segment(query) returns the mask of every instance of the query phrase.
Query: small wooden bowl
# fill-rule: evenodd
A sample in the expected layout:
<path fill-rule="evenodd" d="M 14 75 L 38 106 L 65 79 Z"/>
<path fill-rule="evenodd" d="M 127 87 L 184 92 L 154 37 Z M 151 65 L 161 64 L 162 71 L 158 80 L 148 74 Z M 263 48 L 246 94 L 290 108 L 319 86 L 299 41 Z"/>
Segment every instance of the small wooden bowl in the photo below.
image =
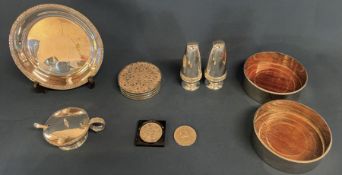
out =
<path fill-rule="evenodd" d="M 274 100 L 262 105 L 255 114 L 253 123 L 254 129 L 254 143 L 256 151 L 263 160 L 271 166 L 283 171 L 293 173 L 301 173 L 306 172 L 314 168 L 319 162 L 330 150 L 332 143 L 332 133 L 326 121 L 316 112 L 312 109 L 304 105 L 294 101 L 288 100 Z"/>
<path fill-rule="evenodd" d="M 304 66 L 291 56 L 282 53 L 276 52 L 259 52 L 249 57 L 246 61 L 244 65 L 244 72 L 245 78 L 244 87 L 248 95 L 252 98 L 261 103 L 264 103 L 271 100 L 280 99 L 297 99 L 300 91 L 307 85 L 308 76 Z"/>

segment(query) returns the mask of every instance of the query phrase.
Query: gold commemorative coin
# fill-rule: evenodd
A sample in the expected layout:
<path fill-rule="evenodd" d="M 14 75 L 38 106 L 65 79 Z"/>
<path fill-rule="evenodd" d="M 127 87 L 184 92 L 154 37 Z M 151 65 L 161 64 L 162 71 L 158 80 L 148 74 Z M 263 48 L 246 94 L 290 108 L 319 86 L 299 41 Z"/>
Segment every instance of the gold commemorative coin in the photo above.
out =
<path fill-rule="evenodd" d="M 184 125 L 177 128 L 174 133 L 174 138 L 177 144 L 181 146 L 190 146 L 195 143 L 196 139 L 197 139 L 197 135 L 195 130 L 191 127 L 186 125 Z"/>
<path fill-rule="evenodd" d="M 139 135 L 141 139 L 142 140 L 147 143 L 154 143 L 158 141 L 162 136 L 163 132 L 161 125 L 155 122 L 147 122 L 149 123 L 145 123 L 140 129 Z"/>

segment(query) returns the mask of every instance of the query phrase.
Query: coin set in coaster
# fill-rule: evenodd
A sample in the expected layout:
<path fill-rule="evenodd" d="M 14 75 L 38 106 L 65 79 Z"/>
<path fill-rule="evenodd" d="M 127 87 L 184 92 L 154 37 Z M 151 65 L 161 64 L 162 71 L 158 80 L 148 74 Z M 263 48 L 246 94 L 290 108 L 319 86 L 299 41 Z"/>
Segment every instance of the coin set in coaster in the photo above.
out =
<path fill-rule="evenodd" d="M 262 104 L 256 111 L 253 121 L 253 144 L 256 152 L 262 160 L 271 166 L 285 172 L 294 173 L 302 173 L 313 169 L 328 153 L 332 146 L 332 133 L 324 118 L 311 108 L 295 101 L 308 82 L 308 74 L 303 65 L 292 56 L 278 52 L 269 51 L 256 53 L 247 58 L 243 66 L 244 80 L 243 86 L 247 95 Z M 16 20 L 12 26 L 9 37 L 9 45 L 12 57 L 19 70 L 33 83 L 33 87 L 37 90 L 45 92 L 45 89 L 64 90 L 76 88 L 86 84 L 93 88 L 95 84 L 94 77 L 97 73 L 103 61 L 103 46 L 101 38 L 95 26 L 81 13 L 71 8 L 62 5 L 52 4 L 43 4 L 31 8 L 22 13 Z M 43 136 L 47 142 L 63 150 L 72 150 L 80 147 L 87 139 L 89 130 L 96 132 L 103 131 L 105 124 L 105 119 L 98 117 L 90 118 L 85 110 L 77 107 L 68 107 L 52 114 L 44 124 L 34 123 L 34 127 L 43 130 Z M 220 40 L 213 42 L 205 70 L 202 72 L 201 57 L 199 43 L 191 42 L 186 45 L 180 69 L 181 86 L 187 91 L 196 91 L 201 85 L 201 80 L 204 76 L 206 87 L 211 90 L 218 90 L 222 88 L 227 77 L 227 49 L 224 41 Z M 141 101 L 150 99 L 160 92 L 162 81 L 162 74 L 160 69 L 154 64 L 144 61 L 139 61 L 127 65 L 118 74 L 118 86 L 123 96 L 133 100 Z M 166 138 L 166 121 L 160 120 L 139 120 L 136 129 L 135 146 L 164 147 Z M 191 126 L 183 125 L 175 129 L 173 135 L 175 143 L 181 146 L 196 146 L 197 133 Z"/>
<path fill-rule="evenodd" d="M 139 120 L 138 123 L 136 134 L 135 143 L 136 146 L 144 146 L 159 147 L 163 147 L 165 144 L 165 137 L 166 121 L 154 120 Z"/>

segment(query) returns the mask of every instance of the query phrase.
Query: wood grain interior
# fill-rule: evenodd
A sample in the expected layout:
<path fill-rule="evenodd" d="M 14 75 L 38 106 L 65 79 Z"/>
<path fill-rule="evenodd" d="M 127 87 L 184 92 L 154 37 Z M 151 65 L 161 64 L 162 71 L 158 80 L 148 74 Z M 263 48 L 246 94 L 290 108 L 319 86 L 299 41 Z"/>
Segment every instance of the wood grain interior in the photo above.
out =
<path fill-rule="evenodd" d="M 331 142 L 330 130 L 326 123 L 321 118 L 319 115 L 310 109 L 296 102 L 285 100 L 277 100 L 265 104 L 258 110 L 254 122 L 255 132 L 262 143 L 276 154 L 295 161 L 306 161 L 318 158 L 325 153 Z"/>
<path fill-rule="evenodd" d="M 281 93 L 287 93 L 295 91 L 300 89 L 306 83 L 307 79 L 305 68 L 297 61 L 293 58 L 287 55 L 281 53 L 275 52 L 262 52 L 255 54 L 248 58 L 244 66 L 244 71 L 247 78 L 251 81 L 257 86 L 261 88 L 272 92 Z"/>

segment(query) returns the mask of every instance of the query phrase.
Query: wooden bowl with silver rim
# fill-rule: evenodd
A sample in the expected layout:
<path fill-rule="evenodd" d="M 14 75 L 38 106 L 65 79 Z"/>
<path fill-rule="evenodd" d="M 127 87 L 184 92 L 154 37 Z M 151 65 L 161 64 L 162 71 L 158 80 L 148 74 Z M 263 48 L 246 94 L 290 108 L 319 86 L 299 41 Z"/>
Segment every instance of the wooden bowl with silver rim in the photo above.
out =
<path fill-rule="evenodd" d="M 327 155 L 332 145 L 332 134 L 328 125 L 322 116 L 312 109 L 300 103 L 290 100 L 273 100 L 263 105 L 256 111 L 253 122 L 254 130 L 254 145 L 257 153 L 264 161 L 273 167 L 285 172 L 294 173 L 304 173 L 316 167 L 321 160 Z"/>
<path fill-rule="evenodd" d="M 307 83 L 308 79 L 308 75 L 306 70 L 304 66 L 298 61 L 294 58 L 288 55 L 278 52 L 273 52 L 261 52 L 254 54 L 247 59 L 244 64 L 244 87 L 248 95 L 255 100 L 261 103 L 267 102 L 271 100 L 282 99 L 291 99 L 296 100 L 301 92 L 305 87 Z"/>

